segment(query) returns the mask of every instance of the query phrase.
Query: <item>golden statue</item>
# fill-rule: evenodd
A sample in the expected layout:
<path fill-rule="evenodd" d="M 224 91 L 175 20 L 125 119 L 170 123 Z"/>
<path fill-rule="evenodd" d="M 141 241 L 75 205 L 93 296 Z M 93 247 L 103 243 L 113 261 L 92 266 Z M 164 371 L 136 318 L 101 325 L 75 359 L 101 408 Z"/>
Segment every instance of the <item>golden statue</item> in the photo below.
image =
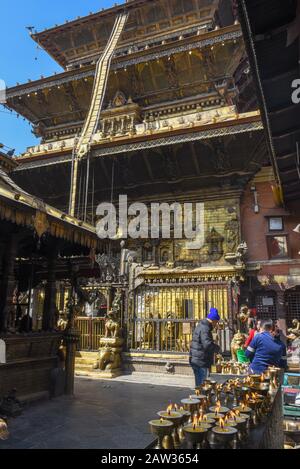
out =
<path fill-rule="evenodd" d="M 68 323 L 67 319 L 67 315 L 65 314 L 61 314 L 59 319 L 57 323 L 57 329 L 60 331 L 64 331 L 66 328 Z"/>
<path fill-rule="evenodd" d="M 296 340 L 299 336 L 300 338 L 300 322 L 298 319 L 294 319 L 292 322 L 293 327 L 288 329 L 288 339 L 292 340 Z"/>
<path fill-rule="evenodd" d="M 118 320 L 114 311 L 110 310 L 107 315 L 107 319 L 105 325 L 105 337 L 100 340 L 99 357 L 93 367 L 95 369 L 99 369 L 104 378 L 113 378 L 119 376 L 121 373 L 121 367 L 122 361 L 121 357 L 124 341 L 122 337 L 122 330 Z"/>
<path fill-rule="evenodd" d="M 246 340 L 247 336 L 239 331 L 238 332 L 238 333 L 234 335 L 233 339 L 231 343 L 231 348 L 232 360 L 236 361 L 237 362 L 238 361 L 237 352 L 240 349 L 244 347 Z"/>
<path fill-rule="evenodd" d="M 113 310 L 110 310 L 107 315 L 107 319 L 105 325 L 105 338 L 114 337 L 112 338 L 120 337 L 121 331 L 120 325 Z"/>
<path fill-rule="evenodd" d="M 168 352 L 174 349 L 176 344 L 176 339 L 179 337 L 176 337 L 176 333 L 175 324 L 172 320 L 172 315 L 170 312 L 167 316 L 168 321 L 166 323 L 164 328 L 165 344 Z"/>
<path fill-rule="evenodd" d="M 143 348 L 150 349 L 154 347 L 155 341 L 155 326 L 153 320 L 153 315 L 151 312 L 149 315 L 149 321 L 146 322 L 145 325 L 143 341 Z"/>
<path fill-rule="evenodd" d="M 113 348 L 107 344 L 106 344 L 104 348 L 100 349 L 100 354 L 98 366 L 101 371 L 111 371 L 120 369 L 121 363 L 121 358 L 120 354 L 116 348 Z"/>
<path fill-rule="evenodd" d="M 237 316 L 241 323 L 245 324 L 250 317 L 250 311 L 248 307 L 248 306 L 245 305 L 241 307 L 240 312 Z"/>

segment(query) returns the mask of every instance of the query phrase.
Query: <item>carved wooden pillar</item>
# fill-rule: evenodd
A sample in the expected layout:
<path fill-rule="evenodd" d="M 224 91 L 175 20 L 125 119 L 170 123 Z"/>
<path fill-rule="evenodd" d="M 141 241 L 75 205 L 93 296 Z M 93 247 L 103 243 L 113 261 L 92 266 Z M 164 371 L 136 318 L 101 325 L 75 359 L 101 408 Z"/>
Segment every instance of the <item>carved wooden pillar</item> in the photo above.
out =
<path fill-rule="evenodd" d="M 43 314 L 43 320 L 42 327 L 44 331 L 54 330 L 55 324 L 56 302 L 56 268 L 57 262 L 56 253 L 48 258 L 48 270 L 47 283 L 45 289 L 45 296 Z"/>
<path fill-rule="evenodd" d="M 282 331 L 282 335 L 281 339 L 286 340 L 287 331 L 286 318 L 286 312 L 285 295 L 285 291 L 281 290 L 277 292 L 277 313 L 278 325 L 281 331 Z"/>
<path fill-rule="evenodd" d="M 6 245 L 6 253 L 4 254 L 2 274 L 2 279 L 3 279 L 1 287 L 0 304 L 0 332 L 7 332 L 7 324 L 10 312 L 14 308 L 13 301 L 13 296 L 15 288 L 15 278 L 14 271 L 19 239 L 17 235 L 13 233 L 10 238 Z"/>
<path fill-rule="evenodd" d="M 65 387 L 65 394 L 70 396 L 74 396 L 74 389 L 75 367 L 75 362 L 77 346 L 80 339 L 80 334 L 74 326 L 66 329 L 64 337 L 64 341 L 66 348 L 65 371 L 66 376 Z"/>

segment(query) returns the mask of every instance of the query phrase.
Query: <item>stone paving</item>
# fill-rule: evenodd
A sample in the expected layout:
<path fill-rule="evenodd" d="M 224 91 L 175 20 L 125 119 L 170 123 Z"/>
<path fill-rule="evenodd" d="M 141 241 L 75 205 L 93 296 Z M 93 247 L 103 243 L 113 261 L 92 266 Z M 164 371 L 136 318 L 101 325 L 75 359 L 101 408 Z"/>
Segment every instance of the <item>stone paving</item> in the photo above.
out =
<path fill-rule="evenodd" d="M 96 379 L 76 378 L 76 395 L 74 399 L 65 397 L 32 405 L 19 417 L 9 421 L 10 439 L 4 442 L 0 441 L 0 449 L 134 449 L 145 448 L 151 444 L 153 439 L 148 426 L 148 421 L 156 417 L 155 412 L 167 408 L 169 401 L 178 402 L 189 395 L 189 388 L 180 386 L 176 387 L 176 380 L 173 380 L 172 386 L 165 386 L 165 379 L 156 376 L 156 380 L 151 376 L 148 383 L 138 383 L 135 377 L 130 378 L 136 382 L 127 382 L 122 380 L 107 381 Z"/>

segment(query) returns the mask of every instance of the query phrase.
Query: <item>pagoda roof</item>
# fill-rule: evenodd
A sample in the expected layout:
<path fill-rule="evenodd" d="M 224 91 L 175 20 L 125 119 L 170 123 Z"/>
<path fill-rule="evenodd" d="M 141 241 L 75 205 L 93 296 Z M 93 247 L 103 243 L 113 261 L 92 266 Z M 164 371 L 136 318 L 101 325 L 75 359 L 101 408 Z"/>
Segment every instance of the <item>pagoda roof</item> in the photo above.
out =
<path fill-rule="evenodd" d="M 24 226 L 33 229 L 35 217 L 41 213 L 45 224 L 45 231 L 49 232 L 54 238 L 60 238 L 75 244 L 90 248 L 96 248 L 99 242 L 95 229 L 93 226 L 79 220 L 45 203 L 40 199 L 29 194 L 17 185 L 8 175 L 5 171 L 0 168 L 0 220 L 4 220 L 15 224 L 19 226 Z"/>
<path fill-rule="evenodd" d="M 244 54 L 244 49 L 241 30 L 239 25 L 232 25 L 216 31 L 212 31 L 175 41 L 160 47 L 154 47 L 149 50 L 139 51 L 112 61 L 104 105 L 108 105 L 118 91 L 122 91 L 126 97 L 130 97 L 142 107 L 164 103 L 199 95 L 209 94 L 211 89 L 215 92 L 212 82 L 233 76 Z M 35 125 L 41 123 L 46 129 L 65 124 L 77 125 L 76 134 L 87 113 L 91 97 L 95 70 L 95 65 L 88 65 L 75 70 L 66 71 L 52 76 L 12 87 L 7 90 L 7 106 L 28 119 Z"/>
<path fill-rule="evenodd" d="M 59 25 L 41 32 L 31 34 L 32 38 L 62 66 L 66 67 L 94 56 L 98 57 L 108 41 L 116 15 L 120 13 L 126 9 L 130 14 L 124 31 L 121 37 L 117 51 L 129 45 L 136 46 L 146 40 L 158 39 L 163 40 L 172 39 L 173 33 L 184 32 L 189 34 L 190 27 L 198 29 L 202 27 L 213 28 L 218 8 L 218 19 L 222 26 L 230 24 L 233 20 L 231 8 L 226 3 L 219 0 L 174 0 L 170 2 L 166 0 L 132 0 L 105 10 Z"/>
<path fill-rule="evenodd" d="M 18 164 L 16 159 L 14 158 L 13 158 L 0 150 L 0 169 L 3 169 L 8 172 L 14 169 L 15 169 Z"/>

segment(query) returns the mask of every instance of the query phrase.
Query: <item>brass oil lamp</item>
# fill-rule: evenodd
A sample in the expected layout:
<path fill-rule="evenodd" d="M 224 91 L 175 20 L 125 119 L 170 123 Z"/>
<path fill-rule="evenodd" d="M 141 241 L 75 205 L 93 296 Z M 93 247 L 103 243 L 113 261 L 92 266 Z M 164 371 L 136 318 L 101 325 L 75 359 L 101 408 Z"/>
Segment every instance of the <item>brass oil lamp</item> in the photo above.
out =
<path fill-rule="evenodd" d="M 207 402 L 207 398 L 204 394 L 200 394 L 200 391 L 196 390 L 195 394 L 190 396 L 190 399 L 199 400 L 200 402 L 200 406 L 206 406 Z"/>
<path fill-rule="evenodd" d="M 204 395 L 209 402 L 211 402 L 211 398 L 213 389 L 211 385 L 204 385 L 203 387 L 202 385 L 202 389 L 201 391 L 202 395 Z"/>
<path fill-rule="evenodd" d="M 219 401 L 220 401 L 223 388 L 223 385 L 221 384 L 216 384 L 216 386 L 214 388 L 214 400 L 215 404 Z"/>
<path fill-rule="evenodd" d="M 175 449 L 180 447 L 181 443 L 178 431 L 183 421 L 183 417 L 182 413 L 173 410 L 173 405 L 171 405 L 166 409 L 168 410 L 164 411 L 158 412 L 158 416 L 165 420 L 169 421 L 174 424 L 173 425 L 173 435 L 172 433 Z"/>
<path fill-rule="evenodd" d="M 249 406 L 252 410 L 253 411 L 252 415 L 252 419 L 251 423 L 255 426 L 259 424 L 261 415 L 260 412 L 260 408 L 262 404 L 263 400 L 257 394 L 253 393 L 250 395 L 252 396 L 248 395 L 246 397 L 247 406 Z"/>
<path fill-rule="evenodd" d="M 152 434 L 154 434 L 158 439 L 157 445 L 156 445 L 155 449 L 174 449 L 172 434 L 174 428 L 174 424 L 168 420 L 165 420 L 161 418 L 160 420 L 151 420 L 149 423 L 151 430 Z M 166 444 L 163 447 L 163 445 L 164 440 Z"/>
<path fill-rule="evenodd" d="M 236 427 L 238 431 L 238 437 L 239 441 L 244 441 L 248 436 L 248 424 L 249 416 L 238 413 L 232 411 L 226 416 L 225 421 L 229 426 L 234 427 Z"/>
<path fill-rule="evenodd" d="M 189 448 L 193 449 L 197 449 L 201 448 L 203 444 L 204 444 L 207 437 L 208 431 L 209 433 L 209 428 L 205 428 L 204 426 L 199 426 L 197 423 L 197 419 L 195 419 L 193 423 L 193 424 L 185 426 L 183 429 L 185 436 L 189 446 Z"/>
<path fill-rule="evenodd" d="M 210 409 L 209 409 L 211 413 L 223 414 L 227 414 L 228 413 L 230 409 L 228 407 L 222 406 L 220 401 L 218 401 L 215 406 L 210 407 Z"/>
<path fill-rule="evenodd" d="M 206 414 L 203 413 L 203 411 L 201 411 L 197 422 L 199 426 L 204 426 L 202 427 L 210 429 L 213 426 L 215 425 L 215 419 L 209 418 L 208 418 Z"/>
<path fill-rule="evenodd" d="M 232 409 L 235 413 L 239 412 L 239 413 L 247 415 L 248 415 L 250 419 L 252 414 L 252 410 L 244 401 L 237 406 Z"/>
<path fill-rule="evenodd" d="M 217 426 L 212 429 L 210 440 L 210 444 L 212 448 L 217 449 L 225 449 L 231 447 L 234 443 L 237 437 L 238 432 L 237 428 L 233 427 L 227 426 L 224 419 L 220 419 Z"/>
<path fill-rule="evenodd" d="M 182 407 L 178 408 L 178 407 L 176 404 L 174 409 L 182 415 L 182 421 L 180 426 L 178 430 L 179 438 L 182 443 L 185 439 L 185 436 L 183 431 L 183 427 L 188 424 L 191 420 L 191 413 L 188 411 L 184 410 L 184 408 Z"/>
<path fill-rule="evenodd" d="M 198 399 L 193 399 L 190 397 L 191 398 L 183 399 L 181 402 L 181 403 L 186 411 L 190 412 L 192 416 L 193 415 L 198 411 L 200 404 L 200 400 Z"/>
<path fill-rule="evenodd" d="M 270 367 L 269 369 L 270 379 L 270 393 L 272 394 L 276 392 L 278 388 L 279 385 L 278 380 L 278 375 L 279 371 L 282 371 L 278 368 L 274 367 Z"/>

